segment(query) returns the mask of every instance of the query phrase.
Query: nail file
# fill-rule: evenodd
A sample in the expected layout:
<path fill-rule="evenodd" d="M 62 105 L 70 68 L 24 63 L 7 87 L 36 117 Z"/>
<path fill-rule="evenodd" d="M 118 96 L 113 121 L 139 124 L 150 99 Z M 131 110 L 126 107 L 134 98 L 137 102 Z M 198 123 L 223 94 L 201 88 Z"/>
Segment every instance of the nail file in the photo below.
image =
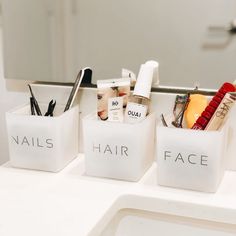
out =
<path fill-rule="evenodd" d="M 92 71 L 91 70 L 91 69 L 87 67 L 88 68 L 84 68 L 81 70 L 80 71 L 77 76 L 73 87 L 72 89 L 69 97 L 65 107 L 64 112 L 70 109 L 72 106 L 78 91 L 82 81 L 86 73 L 85 74 L 86 70 Z"/>
<path fill-rule="evenodd" d="M 226 94 L 210 120 L 207 125 L 205 129 L 206 130 L 218 130 L 221 126 L 225 120 L 232 107 L 235 103 L 236 99 L 236 93 L 229 93 L 231 92 L 227 93 Z"/>

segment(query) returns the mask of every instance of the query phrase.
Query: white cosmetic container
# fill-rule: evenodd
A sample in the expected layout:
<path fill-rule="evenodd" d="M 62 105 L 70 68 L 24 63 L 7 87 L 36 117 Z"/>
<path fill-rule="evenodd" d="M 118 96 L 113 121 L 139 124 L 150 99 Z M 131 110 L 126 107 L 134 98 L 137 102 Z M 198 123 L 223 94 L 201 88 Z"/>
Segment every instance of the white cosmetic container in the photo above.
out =
<path fill-rule="evenodd" d="M 225 156 L 228 137 L 228 125 L 225 125 L 220 131 L 207 131 L 164 127 L 160 126 L 157 127 L 157 180 L 158 184 L 171 187 L 187 189 L 208 192 L 216 192 L 217 188 L 223 177 L 226 165 L 226 160 Z"/>
<path fill-rule="evenodd" d="M 46 101 L 54 97 L 57 101 L 53 117 L 45 116 L 36 116 L 31 115 L 29 104 L 23 105 L 12 110 L 6 113 L 6 119 L 8 136 L 8 140 L 10 164 L 14 167 L 47 171 L 57 172 L 64 168 L 70 161 L 77 157 L 78 153 L 78 148 L 79 142 L 78 138 L 79 134 L 79 107 L 76 105 L 64 113 L 65 104 L 61 103 L 66 101 L 71 91 L 71 87 L 57 86 L 48 86 L 44 85 L 40 86 L 35 85 L 34 90 L 36 95 L 39 100 L 39 104 L 43 114 L 44 114 L 47 109 L 47 105 Z"/>
<path fill-rule="evenodd" d="M 85 163 L 86 175 L 102 177 L 132 181 L 138 181 L 152 164 L 154 156 L 155 123 L 156 119 L 154 114 L 152 113 L 147 116 L 147 118 L 140 123 L 134 124 L 107 122 L 99 121 L 94 114 L 89 115 L 83 119 L 83 137 L 84 143 Z"/>

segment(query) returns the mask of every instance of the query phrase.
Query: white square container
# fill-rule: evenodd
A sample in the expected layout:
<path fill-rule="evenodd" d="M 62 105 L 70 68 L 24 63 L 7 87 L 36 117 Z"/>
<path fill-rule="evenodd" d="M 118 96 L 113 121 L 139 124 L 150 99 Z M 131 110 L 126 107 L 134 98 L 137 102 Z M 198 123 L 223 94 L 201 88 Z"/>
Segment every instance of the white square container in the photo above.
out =
<path fill-rule="evenodd" d="M 232 109 L 228 118 L 229 130 L 229 135 L 227 149 L 227 161 L 226 168 L 227 170 L 236 171 L 236 121 L 235 123 L 236 117 L 236 106 L 235 104 L 232 108 Z"/>
<path fill-rule="evenodd" d="M 40 116 L 34 116 L 30 115 L 30 105 L 25 105 L 15 109 L 6 113 L 6 117 L 8 136 L 10 162 L 12 166 L 22 168 L 56 172 L 63 168 L 78 155 L 78 133 L 79 129 L 78 124 L 79 114 L 78 105 L 63 113 L 61 113 L 64 106 L 56 105 L 55 115 L 60 110 L 61 115 L 52 117 Z M 47 105 L 40 104 L 40 107 L 45 109 Z"/>
<path fill-rule="evenodd" d="M 158 184 L 166 186 L 200 191 L 209 192 L 215 192 L 223 176 L 225 168 L 225 152 L 228 133 L 228 127 L 226 124 L 225 127 L 219 131 L 206 131 L 186 129 L 162 127 L 158 126 L 157 129 L 157 180 Z"/>
<path fill-rule="evenodd" d="M 85 161 L 86 173 L 87 175 L 119 179 L 130 181 L 138 181 L 153 162 L 154 157 L 155 121 L 155 114 L 148 115 L 146 119 L 140 123 L 135 124 L 121 123 L 117 123 L 105 121 L 99 121 L 95 114 L 89 115 L 83 119 L 83 127 L 84 145 Z"/>

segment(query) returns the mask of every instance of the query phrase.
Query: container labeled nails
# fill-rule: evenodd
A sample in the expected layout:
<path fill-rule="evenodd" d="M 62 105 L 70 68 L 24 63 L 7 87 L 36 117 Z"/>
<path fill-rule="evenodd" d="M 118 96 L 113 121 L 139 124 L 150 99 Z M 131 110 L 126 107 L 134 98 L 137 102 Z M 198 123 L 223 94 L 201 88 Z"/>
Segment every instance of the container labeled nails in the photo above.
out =
<path fill-rule="evenodd" d="M 71 87 L 40 85 L 32 86 L 33 93 L 38 100 L 38 101 L 36 110 L 34 103 L 23 105 L 12 110 L 6 113 L 6 117 L 8 137 L 9 149 L 10 164 L 14 167 L 47 171 L 57 172 L 64 168 L 67 164 L 77 156 L 78 152 L 79 118 L 79 109 L 77 104 L 65 112 L 64 111 L 66 99 L 71 91 Z M 42 115 L 37 115 L 39 108 Z M 32 109 L 34 110 L 35 114 L 32 114 Z"/>

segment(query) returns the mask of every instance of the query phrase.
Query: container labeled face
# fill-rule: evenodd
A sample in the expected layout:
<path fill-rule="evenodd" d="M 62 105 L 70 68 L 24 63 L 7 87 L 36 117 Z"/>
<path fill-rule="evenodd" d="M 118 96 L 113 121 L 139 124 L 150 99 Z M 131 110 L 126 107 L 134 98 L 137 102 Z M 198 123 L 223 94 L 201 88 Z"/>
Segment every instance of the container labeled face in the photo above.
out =
<path fill-rule="evenodd" d="M 223 176 L 225 168 L 225 156 L 228 128 L 228 127 L 226 124 L 220 131 L 206 131 L 186 129 L 162 127 L 157 126 L 157 176 L 157 180 L 160 185 L 208 192 L 215 192 Z"/>
<path fill-rule="evenodd" d="M 228 118 L 229 130 L 228 140 L 227 151 L 227 170 L 236 171 L 236 160 L 235 156 L 236 152 L 236 124 L 235 120 L 236 114 L 236 106 L 235 104 L 232 108 L 231 112 Z"/>

